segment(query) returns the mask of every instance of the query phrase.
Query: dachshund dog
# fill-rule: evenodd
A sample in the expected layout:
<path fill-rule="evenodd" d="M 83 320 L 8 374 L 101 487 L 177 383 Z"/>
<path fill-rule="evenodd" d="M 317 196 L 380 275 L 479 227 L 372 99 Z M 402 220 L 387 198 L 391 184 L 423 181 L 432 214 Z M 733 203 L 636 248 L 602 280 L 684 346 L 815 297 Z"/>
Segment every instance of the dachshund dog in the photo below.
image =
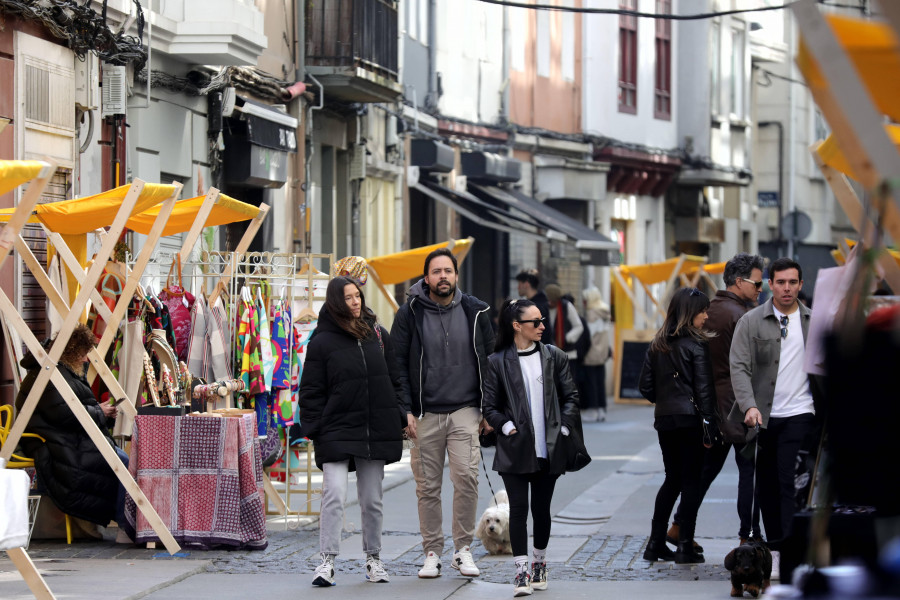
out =
<path fill-rule="evenodd" d="M 476 529 L 476 535 L 490 555 L 503 554 L 512 554 L 509 532 L 509 500 L 505 490 L 501 490 L 495 494 L 492 505 L 485 510 L 480 519 Z"/>
<path fill-rule="evenodd" d="M 732 590 L 730 596 L 735 597 L 743 597 L 744 591 L 750 592 L 751 597 L 756 598 L 769 587 L 772 568 L 772 554 L 764 542 L 758 541 L 750 541 L 728 552 L 724 560 L 724 565 L 731 573 Z"/>

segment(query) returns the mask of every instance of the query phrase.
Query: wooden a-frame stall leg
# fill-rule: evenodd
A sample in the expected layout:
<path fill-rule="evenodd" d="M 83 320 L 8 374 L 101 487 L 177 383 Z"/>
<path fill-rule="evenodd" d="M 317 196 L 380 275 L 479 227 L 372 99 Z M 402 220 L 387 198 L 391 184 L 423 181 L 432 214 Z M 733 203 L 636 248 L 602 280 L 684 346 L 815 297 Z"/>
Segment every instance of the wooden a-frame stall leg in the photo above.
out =
<path fill-rule="evenodd" d="M 135 179 L 125 196 L 95 261 L 84 278 L 84 284 L 65 316 L 62 326 L 48 353 L 44 350 L 5 293 L 0 289 L 0 309 L 42 367 L 13 425 L 6 443 L 0 452 L 0 458 L 8 459 L 19 440 L 36 406 L 48 383 L 53 383 L 99 451 L 147 519 L 170 553 L 175 554 L 180 547 L 114 451 L 106 441 L 97 425 L 91 418 L 58 369 L 57 365 L 90 295 L 91 289 L 97 285 L 107 261 L 114 251 L 114 247 L 144 187 L 144 182 Z M 51 287 L 46 292 L 50 295 L 58 291 Z M 22 227 L 13 232 L 18 238 Z"/>
<path fill-rule="evenodd" d="M 55 164 L 48 163 L 38 177 L 31 182 L 18 205 L 17 209 L 9 221 L 0 232 L 0 267 L 4 263 L 14 245 L 16 240 L 56 169 Z M 40 600 L 52 600 L 56 597 L 51 591 L 24 548 L 12 548 L 5 551 L 35 597 Z M 15 447 L 7 443 L 3 449 L 9 448 L 10 455 Z"/>

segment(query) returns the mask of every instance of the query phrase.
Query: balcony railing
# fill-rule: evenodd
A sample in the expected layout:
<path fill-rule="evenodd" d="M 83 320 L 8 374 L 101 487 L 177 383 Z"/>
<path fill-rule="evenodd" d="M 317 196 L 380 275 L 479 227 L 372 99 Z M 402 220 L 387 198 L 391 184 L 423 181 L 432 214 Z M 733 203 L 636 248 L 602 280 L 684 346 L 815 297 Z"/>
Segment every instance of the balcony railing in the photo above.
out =
<path fill-rule="evenodd" d="M 306 15 L 306 66 L 364 68 L 396 83 L 398 75 L 398 18 L 395 0 L 316 0 L 307 2 Z"/>

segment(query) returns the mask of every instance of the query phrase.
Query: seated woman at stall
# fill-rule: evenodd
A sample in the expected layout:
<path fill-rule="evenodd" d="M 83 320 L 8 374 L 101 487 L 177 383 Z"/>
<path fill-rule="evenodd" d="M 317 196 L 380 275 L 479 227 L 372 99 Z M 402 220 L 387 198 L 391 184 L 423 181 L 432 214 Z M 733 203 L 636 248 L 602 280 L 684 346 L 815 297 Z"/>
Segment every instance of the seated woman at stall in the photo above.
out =
<path fill-rule="evenodd" d="M 54 384 L 50 381 L 43 392 L 24 431 L 42 436 L 44 441 L 33 438 L 22 438 L 21 445 L 24 454 L 34 459 L 38 488 L 64 513 L 105 527 L 113 519 L 120 524 L 124 522 L 124 490 L 113 471 Z M 129 457 L 114 444 L 107 430 L 114 425 L 117 409 L 112 403 L 98 403 L 86 379 L 87 354 L 96 345 L 96 337 L 86 325 L 77 325 L 58 363 L 58 369 L 104 437 L 127 467 Z M 36 358 L 29 352 L 19 363 L 27 372 L 16 399 L 16 409 L 20 412 L 41 369 Z M 121 530 L 117 541 L 124 542 Z"/>

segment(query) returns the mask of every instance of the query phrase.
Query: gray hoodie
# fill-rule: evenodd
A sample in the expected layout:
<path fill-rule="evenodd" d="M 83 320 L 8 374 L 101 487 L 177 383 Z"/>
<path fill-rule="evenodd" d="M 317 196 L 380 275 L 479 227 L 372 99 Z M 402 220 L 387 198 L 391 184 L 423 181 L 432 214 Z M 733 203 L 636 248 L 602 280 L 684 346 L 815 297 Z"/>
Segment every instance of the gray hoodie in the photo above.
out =
<path fill-rule="evenodd" d="M 424 280 L 420 280 L 409 290 L 409 295 L 417 298 L 424 310 L 422 326 L 422 340 L 424 359 L 422 378 L 422 397 L 426 412 L 439 413 L 449 413 L 469 406 L 480 407 L 481 397 L 477 358 L 473 350 L 473 344 L 466 314 L 460 304 L 462 293 L 458 288 L 451 303 L 446 306 L 439 305 L 431 299 L 424 284 Z"/>

